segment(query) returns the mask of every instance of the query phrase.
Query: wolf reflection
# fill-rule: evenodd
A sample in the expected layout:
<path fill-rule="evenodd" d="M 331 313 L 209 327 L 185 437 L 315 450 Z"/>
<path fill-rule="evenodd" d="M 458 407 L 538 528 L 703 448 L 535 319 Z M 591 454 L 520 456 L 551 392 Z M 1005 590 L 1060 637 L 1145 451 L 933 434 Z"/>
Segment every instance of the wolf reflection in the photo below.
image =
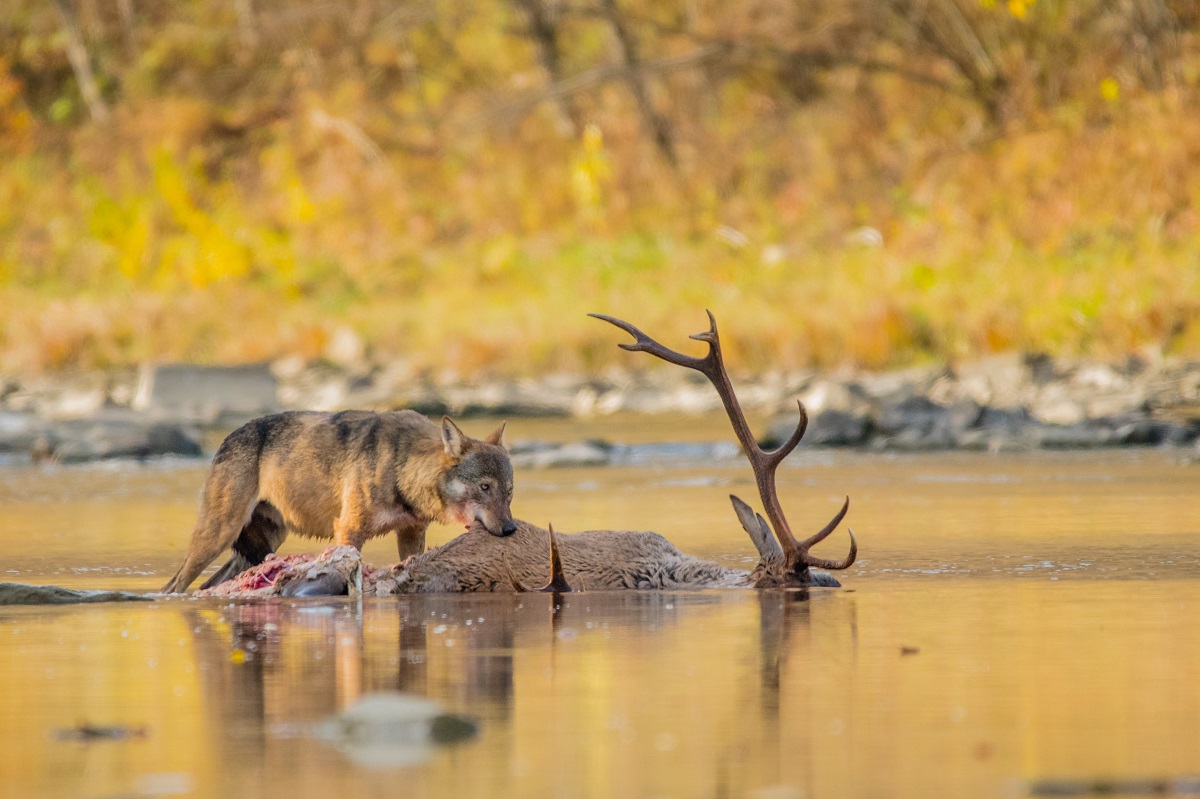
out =
<path fill-rule="evenodd" d="M 544 698 L 555 682 L 575 679 L 571 647 L 625 648 L 630 642 L 603 643 L 611 637 L 634 638 L 633 646 L 652 650 L 669 645 L 670 634 L 685 626 L 688 636 L 717 619 L 715 611 L 733 601 L 755 606 L 758 615 L 757 684 L 732 686 L 745 713 L 760 716 L 768 730 L 780 724 L 781 690 L 806 690 L 811 653 L 837 650 L 841 668 L 854 659 L 857 642 L 854 594 L 800 591 L 762 591 L 755 594 L 631 592 L 588 594 L 494 594 L 408 597 L 399 602 L 245 603 L 222 607 L 223 622 L 210 610 L 191 611 L 198 671 L 202 676 L 203 706 L 214 729 L 242 731 L 235 756 L 282 767 L 295 759 L 294 741 L 308 725 L 336 713 L 361 695 L 378 691 L 401 691 L 437 699 L 449 709 L 479 719 L 485 737 L 499 725 L 512 728 L 519 703 Z M 746 659 L 753 651 L 713 651 L 710 657 Z"/>

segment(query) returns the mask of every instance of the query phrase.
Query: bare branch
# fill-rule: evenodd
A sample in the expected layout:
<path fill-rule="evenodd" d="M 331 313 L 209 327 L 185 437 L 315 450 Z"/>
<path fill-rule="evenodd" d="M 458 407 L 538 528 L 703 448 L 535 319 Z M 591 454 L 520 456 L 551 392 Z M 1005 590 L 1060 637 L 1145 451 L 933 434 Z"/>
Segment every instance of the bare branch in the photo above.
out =
<path fill-rule="evenodd" d="M 97 122 L 107 122 L 111 115 L 96 82 L 90 58 L 80 32 L 73 12 L 66 0 L 55 0 L 60 13 L 66 34 L 66 46 L 68 59 L 74 72 L 83 99 L 89 110 L 91 117 Z"/>

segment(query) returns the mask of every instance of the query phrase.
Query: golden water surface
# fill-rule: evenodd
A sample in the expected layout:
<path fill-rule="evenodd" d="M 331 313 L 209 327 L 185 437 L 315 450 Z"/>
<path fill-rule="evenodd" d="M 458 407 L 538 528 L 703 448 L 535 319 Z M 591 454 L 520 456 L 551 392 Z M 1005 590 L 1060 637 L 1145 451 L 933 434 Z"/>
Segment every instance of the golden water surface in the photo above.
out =
<path fill-rule="evenodd" d="M 795 529 L 816 529 L 849 493 L 861 560 L 842 576 L 843 590 L 650 593 L 454 596 L 259 602 L 188 600 L 0 610 L 0 795 L 7 797 L 256 796 L 653 797 L 1004 797 L 1154 788 L 1187 793 L 1200 762 L 1200 468 L 1176 453 L 896 456 L 807 452 L 796 454 L 780 471 L 782 501 Z M 0 468 L 0 580 L 98 588 L 157 589 L 178 563 L 194 516 L 203 463 Z M 518 472 L 517 516 L 568 531 L 598 527 L 656 529 L 688 552 L 749 566 L 754 553 L 727 506 L 730 491 L 759 504 L 745 463 L 734 461 Z M 403 767 L 373 767 L 313 736 L 311 727 L 366 692 L 395 689 L 433 698 L 481 725 L 475 740 L 424 752 L 424 761 Z M 80 723 L 130 726 L 133 738 L 83 743 L 60 736 Z M 368 560 L 388 561 L 394 544 L 378 540 L 367 547 Z M 837 558 L 849 543 L 843 532 L 821 546 Z M 290 541 L 284 549 L 317 548 L 312 542 Z M 433 544 L 457 532 L 439 528 Z"/>

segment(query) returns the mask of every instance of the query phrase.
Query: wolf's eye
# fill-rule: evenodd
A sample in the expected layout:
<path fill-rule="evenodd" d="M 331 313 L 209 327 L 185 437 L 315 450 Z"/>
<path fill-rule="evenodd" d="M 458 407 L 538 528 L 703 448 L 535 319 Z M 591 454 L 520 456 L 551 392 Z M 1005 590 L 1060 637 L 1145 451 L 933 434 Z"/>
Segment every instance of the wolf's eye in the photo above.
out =
<path fill-rule="evenodd" d="M 480 483 L 480 490 L 485 492 L 490 491 L 491 485 L 490 483 L 485 481 L 485 482 Z"/>

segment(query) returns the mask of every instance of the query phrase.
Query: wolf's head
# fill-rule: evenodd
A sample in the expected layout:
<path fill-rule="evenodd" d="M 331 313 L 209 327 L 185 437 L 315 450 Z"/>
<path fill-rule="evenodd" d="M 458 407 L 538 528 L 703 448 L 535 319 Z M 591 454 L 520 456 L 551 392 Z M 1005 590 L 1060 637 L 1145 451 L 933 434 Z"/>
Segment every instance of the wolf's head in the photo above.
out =
<path fill-rule="evenodd" d="M 517 529 L 510 507 L 514 487 L 512 466 L 503 441 L 504 423 L 487 439 L 480 440 L 467 437 L 449 417 L 443 417 L 441 427 L 442 442 L 450 466 L 443 471 L 439 488 L 444 502 L 452 519 L 469 527 L 477 522 L 493 535 L 502 537 L 512 535 Z"/>

